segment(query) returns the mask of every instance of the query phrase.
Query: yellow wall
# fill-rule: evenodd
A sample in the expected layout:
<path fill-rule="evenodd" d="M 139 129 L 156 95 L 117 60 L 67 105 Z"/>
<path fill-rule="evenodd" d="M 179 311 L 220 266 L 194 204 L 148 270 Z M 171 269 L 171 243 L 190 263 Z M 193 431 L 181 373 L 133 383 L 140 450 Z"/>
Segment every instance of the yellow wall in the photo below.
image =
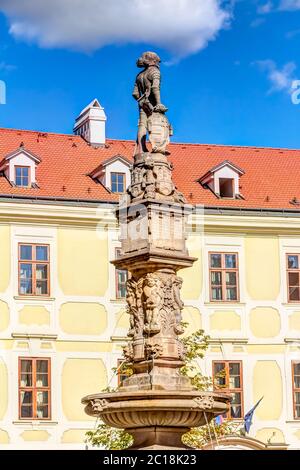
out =
<path fill-rule="evenodd" d="M 86 435 L 85 435 L 88 430 L 89 429 L 69 429 L 63 433 L 61 440 L 62 443 L 84 443 L 86 438 Z"/>
<path fill-rule="evenodd" d="M 107 374 L 106 369 L 101 359 L 77 359 L 73 358 L 65 361 L 62 374 L 62 401 L 63 411 L 67 419 L 72 420 L 84 421 L 93 419 L 92 417 L 88 417 L 84 412 L 84 407 L 81 403 L 81 399 L 85 396 L 90 394 L 97 393 L 104 389 L 107 385 Z"/>
<path fill-rule="evenodd" d="M 62 305 L 60 311 L 60 326 L 65 333 L 83 335 L 99 335 L 103 333 L 107 327 L 107 313 L 104 306 L 96 303 L 85 303 L 69 302 Z"/>
<path fill-rule="evenodd" d="M 261 429 L 257 432 L 255 438 L 265 443 L 267 443 L 270 438 L 270 442 L 271 444 L 278 443 L 285 443 L 285 438 L 283 433 L 280 429 L 271 427 L 267 428 L 263 428 Z"/>
<path fill-rule="evenodd" d="M 273 308 L 262 307 L 258 307 L 251 310 L 250 315 L 250 327 L 252 332 L 254 336 L 261 338 L 268 338 L 276 336 L 280 333 L 281 324 L 279 311 Z"/>
<path fill-rule="evenodd" d="M 0 359 L 0 420 L 2 420 L 3 419 L 7 409 L 8 403 L 8 377 L 7 368 L 4 362 Z"/>
<path fill-rule="evenodd" d="M 181 294 L 183 299 L 194 300 L 198 299 L 202 291 L 203 284 L 202 273 L 202 259 L 201 240 L 200 235 L 196 236 L 190 236 L 188 239 L 187 244 L 189 251 L 189 255 L 192 257 L 197 258 L 192 267 L 183 270 L 179 272 L 179 276 L 183 278 L 183 285 L 181 290 Z"/>
<path fill-rule="evenodd" d="M 282 403 L 283 397 L 282 386 L 283 388 L 281 371 L 276 361 L 272 360 L 260 360 L 256 362 L 253 372 L 253 398 L 255 404 L 263 395 L 263 399 L 256 411 L 257 418 L 263 421 L 274 420 L 279 419 L 282 411 Z"/>
<path fill-rule="evenodd" d="M 210 330 L 218 330 L 220 331 L 225 330 L 241 330 L 241 319 L 239 314 L 234 311 L 219 310 L 214 312 L 210 317 Z"/>
<path fill-rule="evenodd" d="M 185 330 L 185 336 L 189 335 L 202 328 L 201 321 L 201 314 L 199 310 L 197 308 L 189 306 L 185 306 L 182 313 L 182 321 L 188 324 Z"/>
<path fill-rule="evenodd" d="M 19 312 L 19 321 L 21 324 L 30 325 L 50 325 L 50 314 L 48 310 L 44 307 L 43 306 L 27 305 L 29 306 L 24 306 Z"/>
<path fill-rule="evenodd" d="M 9 318 L 10 318 L 8 305 L 7 304 L 6 302 L 0 301 L 0 331 L 4 331 L 9 325 Z"/>
<path fill-rule="evenodd" d="M 25 430 L 27 431 L 23 431 L 23 433 L 21 435 L 24 441 L 46 441 L 49 439 L 50 435 L 47 431 L 43 430 Z"/>
<path fill-rule="evenodd" d="M 108 286 L 108 248 L 107 237 L 102 236 L 101 238 L 97 236 L 96 229 L 64 229 L 60 228 L 58 231 L 58 277 L 61 288 L 65 295 L 94 296 L 103 296 Z"/>
<path fill-rule="evenodd" d="M 10 226 L 0 225 L 0 258 L 1 262 L 0 277 L 0 292 L 5 292 L 8 287 L 10 279 Z"/>
<path fill-rule="evenodd" d="M 300 311 L 296 311 L 294 312 L 289 317 L 289 327 L 291 330 L 295 330 L 300 331 Z"/>
<path fill-rule="evenodd" d="M 4 430 L 0 429 L 0 444 L 8 444 L 10 441 L 8 433 Z"/>
<path fill-rule="evenodd" d="M 250 235 L 245 238 L 245 264 L 247 289 L 250 296 L 255 300 L 276 300 L 279 293 L 280 285 L 279 243 L 278 238 L 270 236 L 250 236 Z"/>

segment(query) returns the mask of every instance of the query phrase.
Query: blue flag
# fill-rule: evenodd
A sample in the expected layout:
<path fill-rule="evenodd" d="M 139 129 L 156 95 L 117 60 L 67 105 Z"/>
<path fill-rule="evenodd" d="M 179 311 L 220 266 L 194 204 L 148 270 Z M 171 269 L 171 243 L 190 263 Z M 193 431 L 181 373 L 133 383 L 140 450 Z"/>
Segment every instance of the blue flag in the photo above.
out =
<path fill-rule="evenodd" d="M 254 413 L 255 410 L 261 401 L 262 401 L 263 397 L 261 397 L 261 398 L 254 406 L 244 417 L 244 428 L 246 433 L 249 433 L 250 428 L 252 424 L 252 420 Z"/>

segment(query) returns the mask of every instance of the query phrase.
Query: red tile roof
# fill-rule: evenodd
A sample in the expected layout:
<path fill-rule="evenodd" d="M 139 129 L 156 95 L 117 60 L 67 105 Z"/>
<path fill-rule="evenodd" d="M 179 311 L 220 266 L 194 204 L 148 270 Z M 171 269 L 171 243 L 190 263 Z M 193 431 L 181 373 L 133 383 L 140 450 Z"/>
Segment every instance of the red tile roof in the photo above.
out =
<path fill-rule="evenodd" d="M 289 202 L 295 197 L 300 201 L 300 150 L 196 144 L 171 143 L 169 147 L 171 153 L 170 160 L 174 166 L 173 178 L 178 189 L 184 193 L 189 203 L 210 206 L 275 209 L 300 209 Z M 27 150 L 38 156 L 42 162 L 36 168 L 38 188 L 24 188 L 12 187 L 5 177 L 0 177 L 0 196 L 6 195 L 73 199 L 118 201 L 118 196 L 111 193 L 101 185 L 92 180 L 89 174 L 103 162 L 116 155 L 121 155 L 132 161 L 135 145 L 134 141 L 108 139 L 105 148 L 95 148 L 88 145 L 80 136 L 1 128 L 0 133 L 0 160 L 18 148 L 22 142 Z M 203 188 L 197 180 L 214 167 L 227 159 L 246 173 L 240 177 L 240 191 L 245 200 L 218 199 L 210 190 Z"/>

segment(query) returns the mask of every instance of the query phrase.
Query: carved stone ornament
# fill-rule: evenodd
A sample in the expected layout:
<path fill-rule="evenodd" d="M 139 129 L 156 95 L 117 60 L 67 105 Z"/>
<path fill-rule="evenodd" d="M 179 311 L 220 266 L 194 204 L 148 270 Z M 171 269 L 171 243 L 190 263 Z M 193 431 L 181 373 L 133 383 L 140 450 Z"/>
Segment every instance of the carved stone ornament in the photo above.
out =
<path fill-rule="evenodd" d="M 198 408 L 208 410 L 212 409 L 214 406 L 214 400 L 213 396 L 207 395 L 202 395 L 200 396 L 193 399 L 195 400 L 193 400 L 197 405 Z"/>
<path fill-rule="evenodd" d="M 130 342 L 125 346 L 123 348 L 123 354 L 125 358 L 128 362 L 132 362 L 134 358 L 134 356 L 132 342 Z"/>
<path fill-rule="evenodd" d="M 162 356 L 163 352 L 163 347 L 159 344 L 155 344 L 147 343 L 145 347 L 146 357 L 148 359 L 154 358 L 158 358 Z"/>
<path fill-rule="evenodd" d="M 106 399 L 93 399 L 91 403 L 93 412 L 101 412 L 106 408 L 108 407 L 109 403 Z"/>

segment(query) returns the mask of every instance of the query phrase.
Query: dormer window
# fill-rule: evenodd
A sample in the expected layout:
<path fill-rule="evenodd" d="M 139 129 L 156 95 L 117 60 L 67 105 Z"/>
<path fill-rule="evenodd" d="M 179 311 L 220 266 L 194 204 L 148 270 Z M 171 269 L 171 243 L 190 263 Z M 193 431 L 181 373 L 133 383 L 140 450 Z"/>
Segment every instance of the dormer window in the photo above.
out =
<path fill-rule="evenodd" d="M 7 179 L 11 184 L 11 185 L 22 188 L 34 188 L 38 187 L 36 179 L 36 171 L 37 165 L 41 162 L 40 158 L 25 148 L 23 143 L 21 143 L 19 148 L 5 157 L 0 163 L 0 171 Z"/>
<path fill-rule="evenodd" d="M 19 187 L 29 187 L 30 185 L 30 167 L 24 166 L 15 166 L 15 185 Z"/>
<path fill-rule="evenodd" d="M 92 171 L 89 175 L 94 181 L 100 183 L 113 193 L 118 194 L 125 193 L 126 190 L 130 183 L 130 176 L 131 162 L 124 157 L 120 155 L 116 155 L 109 159 L 102 162 L 96 169 Z"/>
<path fill-rule="evenodd" d="M 243 198 L 239 191 L 240 184 L 239 183 L 240 178 L 244 173 L 244 171 L 232 163 L 226 160 L 220 164 L 214 167 L 210 170 L 202 177 L 199 180 L 200 184 L 205 188 L 210 189 L 214 193 L 216 197 L 221 198 Z"/>
<path fill-rule="evenodd" d="M 126 184 L 126 177 L 125 173 L 121 173 L 113 172 L 111 174 L 111 191 L 114 193 L 123 193 L 125 192 Z"/>

